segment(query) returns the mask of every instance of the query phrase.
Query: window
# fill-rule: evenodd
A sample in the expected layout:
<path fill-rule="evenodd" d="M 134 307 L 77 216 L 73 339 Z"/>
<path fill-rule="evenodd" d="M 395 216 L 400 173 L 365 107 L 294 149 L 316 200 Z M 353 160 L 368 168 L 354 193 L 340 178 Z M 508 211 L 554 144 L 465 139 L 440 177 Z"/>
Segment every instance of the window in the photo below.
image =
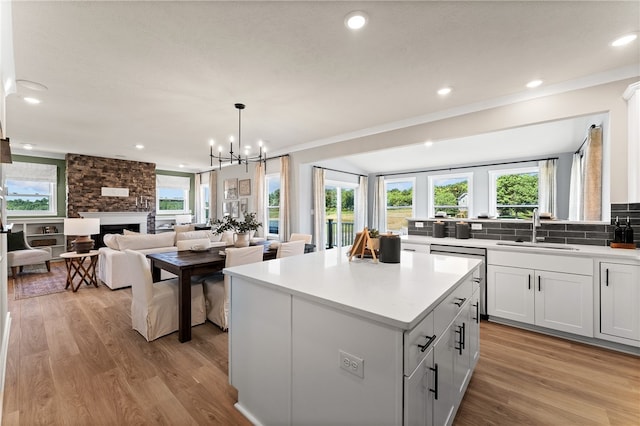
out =
<path fill-rule="evenodd" d="M 209 207 L 210 197 L 210 191 L 209 184 L 207 183 L 205 184 L 201 184 L 199 193 L 200 201 L 200 210 L 198 213 L 198 221 L 205 223 L 209 223 L 209 215 L 210 211 Z"/>
<path fill-rule="evenodd" d="M 181 176 L 157 175 L 157 188 L 156 207 L 158 214 L 173 214 L 190 213 L 189 206 L 190 178 Z"/>
<path fill-rule="evenodd" d="M 7 188 L 6 207 L 8 216 L 22 216 L 57 215 L 57 210 L 56 200 L 57 196 L 57 165 L 48 164 L 16 162 L 6 165 L 5 184 Z"/>
<path fill-rule="evenodd" d="M 466 173 L 464 174 L 441 175 L 429 176 L 429 186 L 430 190 L 429 205 L 429 214 L 433 217 L 436 213 L 445 212 L 447 216 L 465 218 L 470 217 L 471 213 L 472 199 L 472 173 Z"/>
<path fill-rule="evenodd" d="M 539 170 L 537 166 L 536 167 L 523 168 L 503 170 L 495 170 L 489 171 L 490 195 L 490 208 L 492 216 L 504 218 L 513 218 L 528 219 L 532 217 L 534 208 L 538 207 Z"/>
<path fill-rule="evenodd" d="M 326 243 L 325 247 L 331 248 L 335 246 L 342 247 L 353 244 L 355 233 L 354 227 L 355 215 L 355 193 L 357 186 L 346 182 L 328 181 L 325 186 L 325 217 L 327 221 L 327 229 L 325 233 Z"/>
<path fill-rule="evenodd" d="M 267 209 L 266 216 L 268 219 L 267 236 L 279 236 L 280 204 L 280 174 L 270 174 L 265 176 L 267 195 Z"/>
<path fill-rule="evenodd" d="M 386 194 L 386 215 L 387 219 L 386 226 L 386 231 L 400 231 L 407 226 L 407 218 L 414 216 L 414 196 L 415 178 L 408 179 L 393 179 L 385 180 Z"/>

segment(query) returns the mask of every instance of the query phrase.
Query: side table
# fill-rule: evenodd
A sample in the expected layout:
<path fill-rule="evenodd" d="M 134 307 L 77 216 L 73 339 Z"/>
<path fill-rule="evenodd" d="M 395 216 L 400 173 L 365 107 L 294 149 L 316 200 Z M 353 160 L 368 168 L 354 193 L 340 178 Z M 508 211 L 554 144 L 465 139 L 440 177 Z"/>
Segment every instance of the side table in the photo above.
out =
<path fill-rule="evenodd" d="M 96 266 L 97 264 L 99 251 L 95 250 L 91 250 L 90 252 L 86 253 L 67 252 L 60 255 L 65 261 L 67 272 L 67 277 L 65 289 L 70 286 L 75 293 L 84 281 L 88 285 L 92 284 L 98 289 L 98 284 L 96 274 Z M 79 279 L 75 288 L 73 282 L 77 275 Z M 86 266 L 85 263 L 86 259 L 90 260 Z"/>

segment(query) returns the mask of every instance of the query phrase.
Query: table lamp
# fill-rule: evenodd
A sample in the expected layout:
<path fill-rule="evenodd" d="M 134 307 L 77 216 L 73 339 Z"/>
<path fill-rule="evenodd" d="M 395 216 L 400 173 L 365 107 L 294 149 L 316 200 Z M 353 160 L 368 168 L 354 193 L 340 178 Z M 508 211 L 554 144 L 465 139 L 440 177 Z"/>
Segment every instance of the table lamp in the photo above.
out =
<path fill-rule="evenodd" d="M 89 236 L 101 233 L 100 232 L 100 218 L 64 218 L 64 234 L 68 236 L 76 236 L 76 239 L 72 243 L 72 247 L 78 254 L 85 253 L 89 253 L 94 246 L 94 242 Z"/>

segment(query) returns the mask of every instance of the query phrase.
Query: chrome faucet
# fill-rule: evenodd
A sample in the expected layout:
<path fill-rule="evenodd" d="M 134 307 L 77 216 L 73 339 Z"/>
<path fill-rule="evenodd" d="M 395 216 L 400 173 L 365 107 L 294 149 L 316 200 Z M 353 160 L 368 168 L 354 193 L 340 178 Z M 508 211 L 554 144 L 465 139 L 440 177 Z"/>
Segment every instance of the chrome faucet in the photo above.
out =
<path fill-rule="evenodd" d="M 534 208 L 533 212 L 532 221 L 532 238 L 531 242 L 536 244 L 537 240 L 537 235 L 536 237 L 537 231 L 537 227 L 541 227 L 539 213 L 537 208 Z"/>

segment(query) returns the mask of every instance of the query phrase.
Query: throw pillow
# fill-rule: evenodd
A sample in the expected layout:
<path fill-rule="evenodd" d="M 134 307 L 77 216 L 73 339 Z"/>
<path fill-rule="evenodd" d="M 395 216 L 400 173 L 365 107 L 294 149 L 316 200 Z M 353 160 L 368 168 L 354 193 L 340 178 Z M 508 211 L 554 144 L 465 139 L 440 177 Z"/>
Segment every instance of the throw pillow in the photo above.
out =
<path fill-rule="evenodd" d="M 111 249 L 115 250 L 119 250 L 118 241 L 116 237 L 118 235 L 114 234 L 107 234 L 103 236 L 103 241 L 106 246 Z"/>
<path fill-rule="evenodd" d="M 134 231 L 133 231 L 126 229 L 123 230 L 123 235 L 137 235 L 141 233 Z"/>
<path fill-rule="evenodd" d="M 14 233 L 14 232 L 7 234 L 7 250 L 10 251 L 24 250 L 27 249 L 24 238 L 24 231 L 20 231 Z"/>

